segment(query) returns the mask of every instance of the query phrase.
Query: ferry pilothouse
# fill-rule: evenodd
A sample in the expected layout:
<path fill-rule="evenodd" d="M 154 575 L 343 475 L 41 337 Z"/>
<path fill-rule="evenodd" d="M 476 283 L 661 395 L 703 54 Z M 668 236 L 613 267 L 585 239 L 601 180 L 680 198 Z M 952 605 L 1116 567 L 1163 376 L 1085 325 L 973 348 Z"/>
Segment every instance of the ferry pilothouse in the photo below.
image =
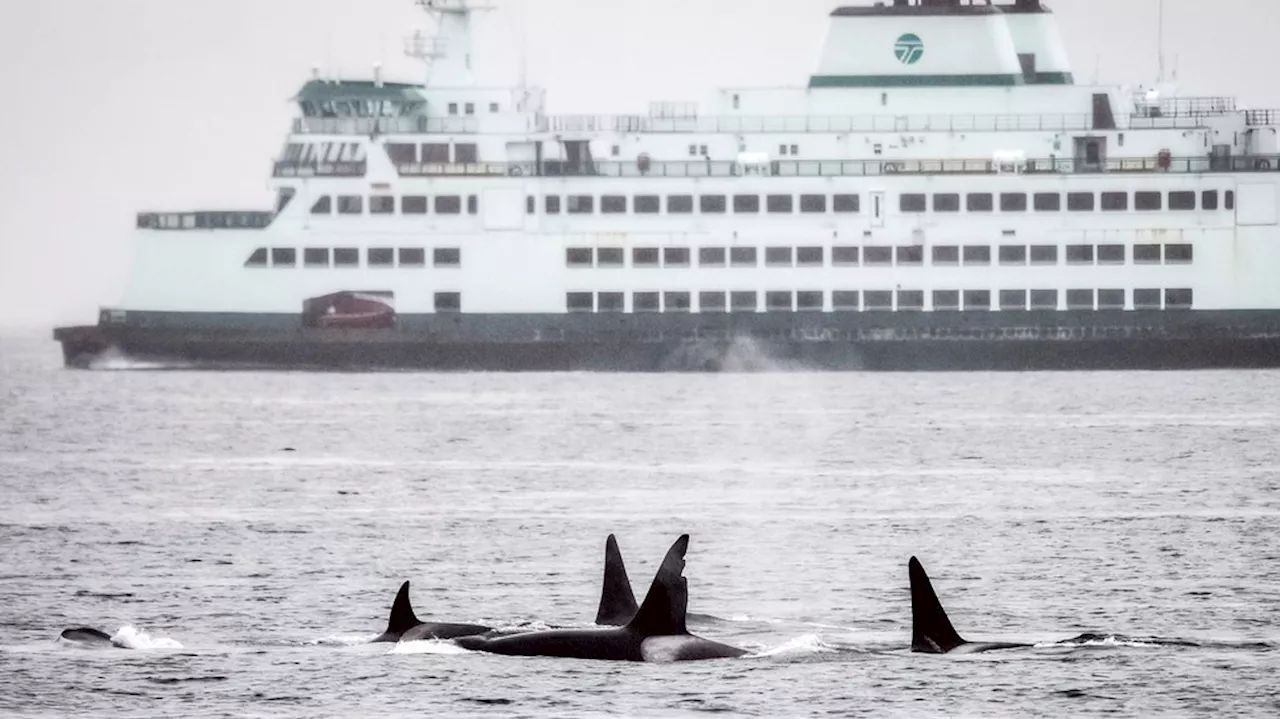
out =
<path fill-rule="evenodd" d="M 635 117 L 547 115 L 541 89 L 479 87 L 471 74 L 470 33 L 476 6 L 469 0 L 417 0 L 434 21 L 434 36 L 415 36 L 409 50 L 430 65 L 423 84 L 310 78 L 295 98 L 300 112 L 274 165 L 275 208 L 260 212 L 203 211 L 138 214 L 135 266 L 120 303 L 102 309 L 96 326 L 57 329 L 68 366 L 89 366 L 104 352 L 217 366 L 559 370 L 675 370 L 770 366 L 887 369 L 1261 366 L 1280 364 L 1279 112 L 1238 109 L 1233 99 L 1082 84 L 1072 71 L 1052 12 L 1039 1 L 902 0 L 837 8 L 816 71 L 793 89 L 724 89 L 699 104 L 657 103 Z"/>

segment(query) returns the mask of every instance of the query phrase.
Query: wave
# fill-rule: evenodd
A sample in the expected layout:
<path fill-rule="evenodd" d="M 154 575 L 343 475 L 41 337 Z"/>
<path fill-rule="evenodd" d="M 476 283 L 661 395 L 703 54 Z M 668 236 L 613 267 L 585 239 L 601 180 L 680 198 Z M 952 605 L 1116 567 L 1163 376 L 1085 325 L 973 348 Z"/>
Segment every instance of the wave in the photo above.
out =
<path fill-rule="evenodd" d="M 805 634 L 791 639 L 776 647 L 760 651 L 750 655 L 751 658 L 788 658 L 805 657 L 839 652 L 839 649 L 824 642 L 815 634 Z"/>
<path fill-rule="evenodd" d="M 112 644 L 121 648 L 137 650 L 172 649 L 182 649 L 184 645 L 173 639 L 162 637 L 153 637 L 149 634 L 131 625 L 125 625 L 111 639 Z"/>
<path fill-rule="evenodd" d="M 415 655 L 419 654 L 442 655 L 457 655 L 469 653 L 468 651 L 447 640 L 420 640 L 418 641 L 398 642 L 386 653 L 390 655 Z"/>
<path fill-rule="evenodd" d="M 1154 648 L 1165 647 L 1200 647 L 1198 643 L 1185 640 L 1148 637 L 1133 637 L 1117 634 L 1104 634 L 1086 633 L 1070 639 L 1054 642 L 1039 643 L 1034 645 L 1035 648 L 1062 648 L 1107 647 Z"/>
<path fill-rule="evenodd" d="M 95 356 L 89 363 L 88 368 L 95 371 L 146 371 L 179 369 L 189 369 L 195 366 L 191 363 L 176 361 L 151 361 L 134 358 L 113 347 Z"/>

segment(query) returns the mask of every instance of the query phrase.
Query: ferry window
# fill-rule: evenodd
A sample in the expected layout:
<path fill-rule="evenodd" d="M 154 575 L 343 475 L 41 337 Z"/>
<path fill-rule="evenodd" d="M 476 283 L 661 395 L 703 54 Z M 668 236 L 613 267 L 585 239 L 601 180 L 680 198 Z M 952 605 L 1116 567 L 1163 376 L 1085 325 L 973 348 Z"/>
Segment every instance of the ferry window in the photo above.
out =
<path fill-rule="evenodd" d="M 367 264 L 371 267 L 393 267 L 395 263 L 395 253 L 393 248 L 369 248 L 367 251 Z"/>
<path fill-rule="evenodd" d="M 910 245 L 912 246 L 900 246 L 895 249 L 897 266 L 921 266 L 923 263 L 924 249 L 922 246 Z"/>
<path fill-rule="evenodd" d="M 499 103 L 494 102 L 489 104 L 489 113 L 498 113 L 500 108 Z"/>
<path fill-rule="evenodd" d="M 726 267 L 726 249 L 722 247 L 705 247 L 699 249 L 699 267 Z"/>
<path fill-rule="evenodd" d="M 660 295 L 656 292 L 635 292 L 633 295 L 633 312 L 640 313 L 655 313 L 660 311 Z"/>
<path fill-rule="evenodd" d="M 627 212 L 627 197 L 618 195 L 606 195 L 601 197 L 601 212 L 605 214 L 621 214 Z"/>
<path fill-rule="evenodd" d="M 660 211 L 660 196 L 654 195 L 638 195 L 634 197 L 634 212 L 638 214 L 658 214 Z"/>
<path fill-rule="evenodd" d="M 726 201 L 724 195 L 704 195 L 699 197 L 700 203 L 700 212 L 709 214 L 724 213 L 726 208 Z"/>
<path fill-rule="evenodd" d="M 721 313 L 725 312 L 727 308 L 726 293 L 722 292 L 704 292 L 699 292 L 699 311 L 703 313 Z"/>
<path fill-rule="evenodd" d="M 735 195 L 733 198 L 733 207 L 735 213 L 758 213 L 760 210 L 760 199 L 758 195 Z"/>
<path fill-rule="evenodd" d="M 594 295 L 590 292 L 570 292 L 566 294 L 566 308 L 569 313 L 589 313 L 594 311 Z"/>
<path fill-rule="evenodd" d="M 1095 309 L 1095 298 L 1093 290 L 1079 289 L 1067 290 L 1067 296 L 1066 301 L 1068 310 L 1091 310 Z"/>
<path fill-rule="evenodd" d="M 960 208 L 960 195 L 957 193 L 935 193 L 932 199 L 934 212 L 959 212 Z"/>
<path fill-rule="evenodd" d="M 732 98 L 733 109 L 740 109 L 740 95 L 734 94 Z"/>
<path fill-rule="evenodd" d="M 1125 245 L 1119 244 L 1106 244 L 1097 246 L 1097 260 L 1099 264 L 1107 264 L 1111 265 L 1124 264 L 1126 261 L 1126 250 Z"/>
<path fill-rule="evenodd" d="M 332 210 L 332 204 L 331 197 L 327 195 L 317 198 L 311 209 L 311 214 L 331 214 Z"/>
<path fill-rule="evenodd" d="M 567 207 L 566 209 L 569 214 L 590 214 L 594 212 L 594 197 L 590 195 L 569 195 L 567 198 Z"/>
<path fill-rule="evenodd" d="M 984 290 L 967 290 L 963 292 L 963 309 L 966 311 L 987 311 L 991 310 L 991 295 L 990 291 Z"/>
<path fill-rule="evenodd" d="M 861 309 L 860 294 L 858 291 L 833 291 L 832 296 L 832 310 L 838 312 L 856 312 Z"/>
<path fill-rule="evenodd" d="M 860 248 L 856 246 L 834 246 L 832 249 L 832 262 L 834 266 L 858 266 L 860 262 Z"/>
<path fill-rule="evenodd" d="M 337 209 L 339 214 L 363 214 L 363 197 L 354 195 L 344 195 L 337 198 Z"/>
<path fill-rule="evenodd" d="M 691 294 L 688 292 L 665 292 L 663 297 L 664 311 L 670 313 L 687 313 L 691 311 Z"/>
<path fill-rule="evenodd" d="M 434 198 L 434 210 L 436 214 L 461 214 L 461 198 L 458 196 L 438 196 Z"/>
<path fill-rule="evenodd" d="M 699 153 L 706 158 L 709 154 L 708 150 L 708 146 L 704 144 L 699 146 Z"/>
<path fill-rule="evenodd" d="M 1104 211 L 1128 211 L 1128 193 L 1124 192 L 1103 192 L 1101 198 L 1101 209 Z"/>
<path fill-rule="evenodd" d="M 1061 211 L 1061 195 L 1058 193 L 1035 193 L 1033 202 L 1035 211 L 1056 212 Z"/>
<path fill-rule="evenodd" d="M 989 193 L 971 193 L 966 196 L 966 209 L 970 212 L 989 212 L 993 211 L 993 196 Z"/>
<path fill-rule="evenodd" d="M 597 266 L 601 268 L 619 268 L 625 266 L 625 252 L 623 248 L 597 248 L 596 255 Z"/>
<path fill-rule="evenodd" d="M 864 292 L 865 306 L 866 311 L 891 311 L 893 307 L 893 297 L 894 293 L 891 291 L 868 291 Z"/>
<path fill-rule="evenodd" d="M 1194 294 L 1193 289 L 1167 289 L 1165 293 L 1165 308 L 1169 310 L 1180 309 L 1191 309 L 1194 304 Z"/>
<path fill-rule="evenodd" d="M 459 143 L 454 145 L 454 162 L 458 164 L 474 164 L 478 162 L 478 148 L 476 144 L 472 143 Z"/>
<path fill-rule="evenodd" d="M 1157 211 L 1163 209 L 1163 198 L 1162 193 L 1150 191 L 1140 191 L 1134 193 L 1134 209 L 1141 211 Z M 1192 194 L 1192 201 L 1194 204 L 1194 194 Z"/>
<path fill-rule="evenodd" d="M 536 214 L 536 197 L 532 195 L 528 195 L 526 199 L 526 214 L 531 215 Z"/>
<path fill-rule="evenodd" d="M 597 311 L 603 313 L 621 313 L 625 311 L 625 293 L 619 292 L 600 292 L 597 297 Z"/>
<path fill-rule="evenodd" d="M 1091 245 L 1068 245 L 1066 248 L 1066 261 L 1068 265 L 1094 264 L 1094 247 Z"/>
<path fill-rule="evenodd" d="M 426 143 L 421 146 L 422 154 L 422 162 L 432 164 L 446 164 L 450 162 L 450 145 L 441 143 Z"/>
<path fill-rule="evenodd" d="M 1192 264 L 1194 253 L 1192 244 L 1170 244 L 1165 246 L 1164 251 L 1166 264 Z"/>
<path fill-rule="evenodd" d="M 932 265 L 959 265 L 959 246 L 934 246 L 932 249 Z"/>
<path fill-rule="evenodd" d="M 781 144 L 779 147 L 779 155 L 786 156 L 788 151 L 788 146 L 785 144 Z"/>
<path fill-rule="evenodd" d="M 632 267 L 658 267 L 660 254 L 658 248 L 645 248 L 641 247 L 632 249 Z"/>
<path fill-rule="evenodd" d="M 461 250 L 458 248 L 437 248 L 433 250 L 433 262 L 434 266 L 439 268 L 450 267 L 461 267 Z"/>
<path fill-rule="evenodd" d="M 1158 310 L 1162 309 L 1162 291 L 1159 289 L 1134 289 L 1133 293 L 1135 310 Z"/>
<path fill-rule="evenodd" d="M 393 214 L 395 211 L 395 198 L 391 196 L 372 196 L 370 199 L 370 210 L 371 214 Z"/>
<path fill-rule="evenodd" d="M 1136 244 L 1133 249 L 1135 264 L 1160 264 L 1162 260 L 1162 246 L 1158 244 Z"/>
<path fill-rule="evenodd" d="M 454 292 L 436 292 L 434 295 L 434 308 L 437 313 L 461 313 L 461 297 L 460 293 Z"/>
<path fill-rule="evenodd" d="M 667 198 L 667 210 L 668 214 L 688 214 L 693 212 L 693 200 L 691 195 L 669 195 Z"/>
<path fill-rule="evenodd" d="M 963 259 L 965 265 L 989 265 L 991 262 L 991 248 L 988 246 L 971 246 L 963 247 Z"/>
<path fill-rule="evenodd" d="M 663 248 L 663 261 L 664 267 L 690 267 L 690 250 L 687 248 L 670 248 Z"/>
<path fill-rule="evenodd" d="M 545 210 L 546 214 L 559 214 L 561 210 L 561 197 L 555 195 L 545 196 Z"/>
<path fill-rule="evenodd" d="M 1095 208 L 1095 197 L 1094 193 L 1076 192 L 1068 193 L 1067 200 L 1067 207 L 1068 211 L 1087 211 L 1092 212 Z"/>
<path fill-rule="evenodd" d="M 266 267 L 268 263 L 268 252 L 266 248 L 257 248 L 245 262 L 245 267 Z"/>
<path fill-rule="evenodd" d="M 790 147 L 790 154 L 793 156 L 798 156 L 799 152 L 798 145 L 793 143 Z"/>
<path fill-rule="evenodd" d="M 835 194 L 833 197 L 833 211 L 837 213 L 856 213 L 860 212 L 860 196 L 856 194 Z"/>
<path fill-rule="evenodd" d="M 360 254 L 358 248 L 335 248 L 333 251 L 333 262 L 335 267 L 359 267 L 360 263 Z"/>
<path fill-rule="evenodd" d="M 897 293 L 897 308 L 899 312 L 918 311 L 923 311 L 924 307 L 924 292 L 917 290 L 899 290 Z"/>
<path fill-rule="evenodd" d="M 1034 245 L 1030 247 L 1030 262 L 1034 265 L 1056 265 L 1058 261 L 1058 250 L 1057 246 L 1049 245 Z"/>
<path fill-rule="evenodd" d="M 1201 208 L 1204 210 L 1217 210 L 1219 207 L 1219 196 L 1217 190 L 1207 190 L 1202 193 L 1201 200 Z"/>
<path fill-rule="evenodd" d="M 765 295 L 766 311 L 771 312 L 790 312 L 794 310 L 794 300 L 792 292 L 788 291 L 767 291 Z"/>
<path fill-rule="evenodd" d="M 1000 310 L 1005 311 L 1025 311 L 1027 308 L 1027 290 L 1000 290 L 999 295 Z"/>
<path fill-rule="evenodd" d="M 1225 191 L 1224 200 L 1224 210 L 1234 210 L 1235 198 L 1235 193 L 1231 190 Z"/>
<path fill-rule="evenodd" d="M 1002 193 L 1000 196 L 1000 209 L 1004 212 L 1024 212 L 1028 209 L 1026 193 Z"/>
<path fill-rule="evenodd" d="M 927 207 L 926 194 L 901 194 L 899 198 L 900 202 L 900 212 L 905 213 L 922 213 L 926 211 Z"/>
<path fill-rule="evenodd" d="M 458 103 L 448 103 L 448 114 L 452 116 L 458 114 Z"/>
<path fill-rule="evenodd" d="M 796 307 L 798 311 L 816 311 L 821 312 L 824 308 L 824 293 L 821 291 L 798 291 L 796 294 Z"/>
<path fill-rule="evenodd" d="M 958 311 L 960 308 L 960 294 L 958 290 L 935 290 L 932 294 L 932 302 L 934 311 Z"/>
<path fill-rule="evenodd" d="M 282 213 L 290 204 L 296 194 L 296 190 L 291 187 L 280 187 L 278 193 L 275 212 L 278 214 Z"/>
<path fill-rule="evenodd" d="M 304 267 L 330 267 L 330 252 L 328 248 L 304 248 L 303 255 L 303 263 Z"/>
<path fill-rule="evenodd" d="M 827 211 L 827 195 L 807 194 L 800 195 L 800 212 L 809 214 L 824 213 Z"/>
<path fill-rule="evenodd" d="M 757 249 L 753 247 L 734 247 L 730 249 L 730 264 L 734 267 L 756 267 L 758 263 Z"/>
<path fill-rule="evenodd" d="M 1099 310 L 1121 310 L 1125 309 L 1125 290 L 1121 289 L 1099 289 L 1097 293 Z"/>
<path fill-rule="evenodd" d="M 297 263 L 297 250 L 290 248 L 271 248 L 271 263 L 272 267 L 295 267 Z"/>
<path fill-rule="evenodd" d="M 421 248 L 399 248 L 399 263 L 400 267 L 425 267 L 425 250 Z"/>
<path fill-rule="evenodd" d="M 766 199 L 766 208 L 769 213 L 792 213 L 794 200 L 793 195 L 768 195 Z"/>
<path fill-rule="evenodd" d="M 793 252 L 791 247 L 767 247 L 765 253 L 765 260 L 766 266 L 773 267 L 791 267 L 793 264 Z"/>
<path fill-rule="evenodd" d="M 689 156 L 696 157 L 697 155 L 697 146 L 692 144 L 688 146 Z"/>
<path fill-rule="evenodd" d="M 1027 264 L 1027 248 L 1023 245 L 1004 245 L 999 247 L 998 253 L 999 263 L 1002 265 L 1023 265 Z"/>
<path fill-rule="evenodd" d="M 391 162 L 396 165 L 408 164 L 416 162 L 418 149 L 417 145 L 410 143 L 389 143 L 385 145 L 386 151 Z"/>
<path fill-rule="evenodd" d="M 796 251 L 796 257 L 797 265 L 803 267 L 822 267 L 825 263 L 825 251 L 823 247 L 799 247 Z"/>
<path fill-rule="evenodd" d="M 756 312 L 758 309 L 758 294 L 754 291 L 735 291 L 730 293 L 730 307 L 732 312 Z"/>
<path fill-rule="evenodd" d="M 590 248 L 566 248 L 566 264 L 568 267 L 581 268 L 589 268 L 593 266 L 594 262 L 594 251 Z"/>
<path fill-rule="evenodd" d="M 475 107 L 474 103 L 466 103 L 464 106 L 464 111 L 466 115 L 471 116 L 475 114 Z"/>
<path fill-rule="evenodd" d="M 1196 208 L 1196 193 L 1192 191 L 1174 191 L 1169 193 L 1168 204 L 1170 210 L 1185 211 L 1194 211 Z"/>
<path fill-rule="evenodd" d="M 1056 290 L 1031 290 L 1030 295 L 1030 306 L 1031 310 L 1057 310 L 1058 306 L 1058 291 Z"/>
<path fill-rule="evenodd" d="M 401 199 L 401 213 L 408 215 L 426 214 L 428 210 L 428 201 L 426 196 L 411 195 L 413 196 L 403 196 Z"/>
<path fill-rule="evenodd" d="M 892 265 L 893 257 L 893 248 L 881 246 L 870 246 L 863 249 L 863 260 L 866 266 L 888 266 Z"/>

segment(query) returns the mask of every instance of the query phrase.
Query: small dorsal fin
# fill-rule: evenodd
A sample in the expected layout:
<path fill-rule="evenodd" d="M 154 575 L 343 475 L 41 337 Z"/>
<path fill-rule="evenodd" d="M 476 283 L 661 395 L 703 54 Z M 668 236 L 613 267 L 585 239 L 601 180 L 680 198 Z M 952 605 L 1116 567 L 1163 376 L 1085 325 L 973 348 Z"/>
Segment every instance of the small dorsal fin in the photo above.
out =
<path fill-rule="evenodd" d="M 392 606 L 387 629 L 387 634 L 402 634 L 421 623 L 414 613 L 409 597 L 410 581 L 405 581 L 400 588 Z"/>
<path fill-rule="evenodd" d="M 923 567 L 916 557 L 912 557 L 909 562 L 909 571 L 912 602 L 913 635 L 912 642 L 912 650 L 916 652 L 933 653 L 946 653 L 967 642 L 958 635 L 941 604 Z"/>
<path fill-rule="evenodd" d="M 607 539 L 606 543 L 602 593 L 595 622 L 597 625 L 624 626 L 636 615 L 638 608 L 622 557 L 615 536 L 611 533 Z"/>
<path fill-rule="evenodd" d="M 687 534 L 681 536 L 671 547 L 665 557 L 642 604 L 633 619 L 627 624 L 627 628 L 639 632 L 645 636 L 666 636 L 687 634 L 686 622 L 687 600 L 687 580 L 682 576 L 685 565 L 684 557 L 687 551 L 689 538 Z"/>

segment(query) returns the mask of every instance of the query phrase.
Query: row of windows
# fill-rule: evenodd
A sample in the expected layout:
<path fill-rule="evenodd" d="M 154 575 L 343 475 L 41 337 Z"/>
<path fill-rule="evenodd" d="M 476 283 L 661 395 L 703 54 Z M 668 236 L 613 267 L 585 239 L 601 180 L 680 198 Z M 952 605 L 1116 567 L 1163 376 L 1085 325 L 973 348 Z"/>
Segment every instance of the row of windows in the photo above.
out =
<path fill-rule="evenodd" d="M 993 264 L 993 247 L 985 245 L 936 245 L 931 247 L 909 246 L 834 246 L 830 248 L 830 265 L 838 267 L 858 267 L 923 266 L 927 255 L 934 266 L 988 266 Z M 1000 245 L 994 249 L 995 262 L 1007 266 L 1057 265 L 1063 256 L 1067 265 L 1125 265 L 1128 261 L 1128 247 L 1122 244 L 1078 245 Z M 703 268 L 759 268 L 761 253 L 757 247 L 704 247 L 696 249 L 697 265 Z M 828 249 L 822 246 L 794 247 L 764 247 L 764 265 L 768 267 L 824 267 L 828 265 Z M 694 250 L 682 247 L 637 247 L 631 249 L 631 268 L 688 268 L 692 266 Z M 1189 264 L 1193 262 L 1194 248 L 1189 244 L 1137 244 L 1132 247 L 1133 264 L 1149 265 L 1168 264 Z M 622 268 L 626 266 L 626 250 L 622 248 L 571 247 L 566 249 L 566 265 L 571 268 Z"/>
<path fill-rule="evenodd" d="M 390 195 L 374 195 L 367 198 L 369 214 L 379 215 L 396 214 L 398 201 L 401 215 L 427 215 L 430 208 L 438 215 L 455 215 L 462 214 L 464 201 L 467 214 L 478 214 L 478 196 L 443 195 L 432 198 L 420 195 L 406 195 L 398 198 Z M 326 195 L 317 198 L 311 209 L 312 215 L 327 215 L 335 213 L 345 215 L 363 215 L 365 210 L 365 197 L 358 195 L 339 195 L 335 197 Z"/>
<path fill-rule="evenodd" d="M 594 214 L 598 205 L 601 214 L 626 214 L 629 210 L 637 214 L 662 214 L 665 208 L 665 214 L 693 214 L 696 208 L 700 214 L 724 214 L 730 211 L 740 214 L 759 214 L 762 210 L 772 213 L 794 213 L 797 209 L 802 213 L 826 213 L 829 208 L 836 213 L 857 213 L 861 211 L 860 197 L 856 194 L 804 194 L 797 196 L 788 194 L 764 195 L 751 194 L 733 195 L 701 195 L 676 194 L 672 195 L 638 195 L 631 197 L 624 195 L 549 195 L 542 197 L 545 214 Z M 526 209 L 529 214 L 535 214 L 537 206 L 537 196 L 528 196 Z"/>
<path fill-rule="evenodd" d="M 1070 310 L 1126 310 L 1128 297 L 1125 289 L 1071 289 L 1064 292 L 1054 290 L 934 290 L 931 294 L 933 311 L 1054 311 L 1064 308 Z M 737 312 L 765 312 L 826 311 L 827 292 L 814 291 L 706 291 L 697 293 L 697 311 L 704 313 Z M 926 292 L 922 290 L 838 290 L 830 293 L 832 312 L 876 311 L 925 311 Z M 692 313 L 694 292 L 633 292 L 631 311 L 638 313 Z M 1192 289 L 1133 289 L 1132 308 L 1138 310 L 1191 309 L 1195 300 Z M 626 311 L 626 292 L 571 292 L 566 294 L 566 308 L 569 313 L 620 313 Z"/>
<path fill-rule="evenodd" d="M 964 209 L 968 212 L 993 212 L 998 205 L 1001 212 L 1026 212 L 1030 207 L 1038 212 L 1060 212 L 1063 208 L 1063 194 L 1055 192 L 1030 194 L 1030 203 L 1028 193 L 969 193 L 964 196 Z M 1166 193 L 1158 191 L 1140 191 L 1132 194 L 1132 208 L 1139 211 L 1159 211 L 1167 208 L 1172 211 L 1219 210 L 1219 191 L 1209 190 L 1198 194 L 1193 191 L 1173 191 Z M 1066 198 L 1065 209 L 1074 212 L 1091 212 L 1099 209 L 1107 212 L 1128 211 L 1131 205 L 1129 192 L 1068 192 Z M 899 196 L 899 210 L 904 213 L 922 213 L 931 208 L 935 213 L 955 213 L 961 210 L 961 195 L 957 193 L 936 193 L 931 196 L 921 193 L 904 193 Z M 1225 191 L 1224 210 L 1234 210 L 1234 191 Z"/>
<path fill-rule="evenodd" d="M 422 248 L 396 248 L 383 247 L 365 249 L 365 266 L 373 268 L 426 268 L 426 250 Z M 361 251 L 357 248 L 303 248 L 301 252 L 302 266 L 309 268 L 361 268 Z M 294 268 L 298 266 L 299 252 L 296 248 L 257 248 L 243 266 L 254 268 Z M 457 248 L 436 248 L 431 251 L 433 267 L 446 268 L 461 268 L 461 250 Z"/>

